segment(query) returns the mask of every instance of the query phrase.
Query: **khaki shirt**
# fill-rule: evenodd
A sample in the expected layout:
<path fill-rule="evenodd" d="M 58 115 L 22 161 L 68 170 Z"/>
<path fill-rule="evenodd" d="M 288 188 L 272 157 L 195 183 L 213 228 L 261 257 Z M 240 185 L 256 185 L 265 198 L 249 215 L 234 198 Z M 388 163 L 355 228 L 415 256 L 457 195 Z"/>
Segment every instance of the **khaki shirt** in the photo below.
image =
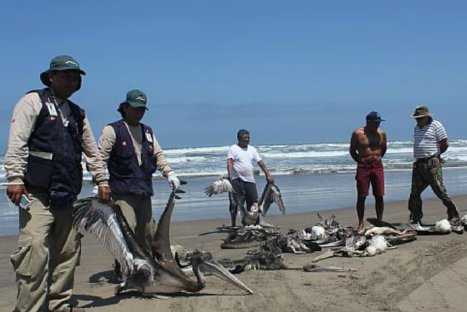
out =
<path fill-rule="evenodd" d="M 98 146 L 100 154 L 100 159 L 107 164 L 116 141 L 116 134 L 112 126 L 108 125 L 103 128 L 101 136 L 99 140 Z M 156 158 L 157 169 L 161 172 L 164 177 L 167 177 L 168 173 L 172 170 L 169 165 L 161 148 L 155 136 L 153 134 L 153 140 L 154 154 Z M 138 164 L 141 165 L 141 152 L 143 139 L 142 136 L 141 125 L 135 126 L 129 126 L 125 121 L 125 124 L 130 134 L 138 161 Z"/>
<path fill-rule="evenodd" d="M 23 96 L 15 106 L 11 121 L 9 138 L 7 151 L 5 157 L 5 167 L 8 184 L 24 184 L 23 180 L 25 173 L 29 154 L 28 141 L 34 129 L 36 121 L 42 107 L 42 103 L 37 92 L 32 92 Z M 88 170 L 92 175 L 96 177 L 96 182 L 100 185 L 107 185 L 108 177 L 105 168 L 99 160 L 99 154 L 89 121 L 85 115 L 83 123 L 82 148 L 87 164 Z M 65 101 L 59 105 L 59 112 L 65 125 L 71 113 L 68 101 Z"/>

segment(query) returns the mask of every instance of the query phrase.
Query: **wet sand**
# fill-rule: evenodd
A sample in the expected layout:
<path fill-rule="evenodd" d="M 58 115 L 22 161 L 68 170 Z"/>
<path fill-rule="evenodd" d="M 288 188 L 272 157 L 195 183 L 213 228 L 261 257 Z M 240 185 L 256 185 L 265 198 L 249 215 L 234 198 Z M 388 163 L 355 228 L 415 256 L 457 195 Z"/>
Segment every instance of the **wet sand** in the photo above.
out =
<path fill-rule="evenodd" d="M 302 266 L 309 263 L 319 252 L 304 255 L 284 254 L 285 265 L 299 270 L 265 271 L 247 271 L 236 276 L 256 292 L 250 296 L 215 277 L 207 276 L 207 287 L 197 294 L 181 294 L 165 299 L 144 298 L 131 291 L 116 298 L 113 294 L 115 284 L 98 282 L 111 276 L 113 260 L 107 251 L 91 236 L 84 236 L 81 263 L 76 271 L 74 296 L 79 306 L 92 311 L 285 311 L 467 311 L 467 235 L 453 234 L 443 235 L 419 236 L 417 240 L 373 257 L 359 258 L 346 258 L 336 257 L 320 261 L 321 264 L 355 268 L 357 272 L 347 273 L 306 273 L 300 270 Z M 247 249 L 233 250 L 221 250 L 220 245 L 226 234 L 217 232 L 216 227 L 229 223 L 227 209 L 225 219 L 198 221 L 173 222 L 171 227 L 172 243 L 209 251 L 217 258 L 241 259 L 246 253 Z M 16 297 L 15 276 L 8 257 L 16 248 L 17 240 L 16 236 L 0 237 L 0 311 L 12 311 Z M 315 224 L 318 218 L 314 212 L 310 213 L 268 217 L 268 222 L 281 226 L 283 233 L 289 229 L 299 229 Z M 386 203 L 384 220 L 388 222 L 408 222 L 407 202 Z M 445 208 L 438 199 L 424 201 L 424 222 L 431 223 L 446 217 Z M 322 216 L 326 218 L 334 213 L 341 224 L 356 225 L 356 213 L 352 203 L 348 203 L 352 208 L 322 211 Z M 467 214 L 467 196 L 459 196 L 453 198 L 463 215 Z M 375 217 L 373 206 L 366 206 L 366 217 Z"/>

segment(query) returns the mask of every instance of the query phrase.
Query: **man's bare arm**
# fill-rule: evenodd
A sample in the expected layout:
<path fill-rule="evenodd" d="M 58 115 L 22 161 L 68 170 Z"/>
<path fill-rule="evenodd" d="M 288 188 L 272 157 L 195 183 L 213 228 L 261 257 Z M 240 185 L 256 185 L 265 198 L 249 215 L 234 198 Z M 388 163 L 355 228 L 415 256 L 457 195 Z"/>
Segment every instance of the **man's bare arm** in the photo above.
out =
<path fill-rule="evenodd" d="M 440 150 L 440 154 L 441 154 L 447 151 L 447 150 L 449 146 L 448 139 L 446 138 L 444 139 L 439 142 Z"/>
<path fill-rule="evenodd" d="M 234 162 L 233 159 L 229 158 L 227 160 L 227 171 L 229 179 L 231 179 L 232 172 L 233 170 L 233 166 Z"/>
<path fill-rule="evenodd" d="M 387 148 L 387 137 L 386 132 L 383 131 L 381 134 L 382 136 L 381 154 L 381 158 L 382 157 L 385 155 Z"/>
<path fill-rule="evenodd" d="M 358 143 L 358 139 L 356 131 L 355 130 L 352 134 L 351 140 L 350 142 L 349 153 L 356 163 L 357 162 L 359 161 L 359 154 L 357 153 Z"/>

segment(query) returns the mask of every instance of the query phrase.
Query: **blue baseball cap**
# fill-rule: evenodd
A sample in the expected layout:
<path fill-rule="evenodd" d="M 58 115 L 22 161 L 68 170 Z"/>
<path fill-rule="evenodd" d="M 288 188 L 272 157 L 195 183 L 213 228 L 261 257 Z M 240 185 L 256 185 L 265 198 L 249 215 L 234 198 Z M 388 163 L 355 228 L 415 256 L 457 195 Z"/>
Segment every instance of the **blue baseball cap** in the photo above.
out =
<path fill-rule="evenodd" d="M 368 113 L 366 117 L 366 120 L 369 121 L 379 121 L 377 122 L 385 121 L 385 120 L 381 118 L 380 114 L 377 112 L 373 111 L 369 113 Z"/>

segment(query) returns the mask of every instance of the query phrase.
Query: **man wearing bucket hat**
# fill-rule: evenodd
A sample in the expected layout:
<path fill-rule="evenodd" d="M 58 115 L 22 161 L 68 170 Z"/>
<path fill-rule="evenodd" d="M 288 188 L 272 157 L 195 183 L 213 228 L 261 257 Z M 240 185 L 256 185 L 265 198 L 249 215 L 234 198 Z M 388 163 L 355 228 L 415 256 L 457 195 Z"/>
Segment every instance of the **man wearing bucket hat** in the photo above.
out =
<path fill-rule="evenodd" d="M 151 128 L 140 122 L 147 109 L 147 98 L 144 92 L 138 89 L 128 91 L 125 101 L 120 104 L 118 110 L 121 115 L 122 119 L 105 126 L 99 140 L 99 148 L 101 161 L 106 162 L 110 176 L 109 182 L 112 193 L 112 197 L 121 208 L 125 217 L 134 231 L 137 238 L 142 244 L 146 250 L 150 251 L 154 228 L 154 224 L 152 216 L 152 203 L 151 198 L 154 194 L 152 180 L 153 173 L 158 169 L 168 180 L 170 186 L 176 191 L 180 186 L 180 181 L 170 167 L 158 142 Z M 118 264 L 115 272 L 118 274 Z"/>
<path fill-rule="evenodd" d="M 381 222 L 383 217 L 384 205 L 383 197 L 384 195 L 384 173 L 382 159 L 385 154 L 387 147 L 387 139 L 386 132 L 382 129 L 378 127 L 383 120 L 378 112 L 372 111 L 366 117 L 366 126 L 358 128 L 352 133 L 349 151 L 350 155 L 357 163 L 357 171 L 355 176 L 357 189 L 357 201 L 356 206 L 358 218 L 358 229 L 364 229 L 364 219 L 365 201 L 368 194 L 370 184 L 372 185 L 372 189 L 375 200 L 375 206 L 377 221 Z"/>
<path fill-rule="evenodd" d="M 421 225 L 421 220 L 423 216 L 421 193 L 429 186 L 446 207 L 447 209 L 448 220 L 452 223 L 456 223 L 459 219 L 459 213 L 457 208 L 448 195 L 445 187 L 443 183 L 441 160 L 441 154 L 445 152 L 448 148 L 448 138 L 444 126 L 438 121 L 433 119 L 427 106 L 417 106 L 414 113 L 411 117 L 415 119 L 417 124 L 414 129 L 414 145 L 413 150 L 416 161 L 413 163 L 411 192 L 408 204 L 410 215 L 410 223 L 414 229 L 424 229 Z"/>
<path fill-rule="evenodd" d="M 85 74 L 75 59 L 66 55 L 60 55 L 51 60 L 49 69 L 40 74 L 40 78 L 46 88 L 29 92 L 19 100 L 14 109 L 12 118 L 7 152 L 5 158 L 5 166 L 8 181 L 7 194 L 10 200 L 19 207 L 19 247 L 10 257 L 15 270 L 18 290 L 15 311 L 83 311 L 69 305 L 72 293 L 75 266 L 78 264 L 80 245 L 79 238 L 72 226 L 72 203 L 80 192 L 82 185 L 82 154 L 85 154 L 89 170 L 99 183 L 99 195 L 109 192 L 106 173 L 98 160 L 98 150 L 89 122 L 83 109 L 69 100 L 69 97 L 81 87 L 81 76 Z"/>

